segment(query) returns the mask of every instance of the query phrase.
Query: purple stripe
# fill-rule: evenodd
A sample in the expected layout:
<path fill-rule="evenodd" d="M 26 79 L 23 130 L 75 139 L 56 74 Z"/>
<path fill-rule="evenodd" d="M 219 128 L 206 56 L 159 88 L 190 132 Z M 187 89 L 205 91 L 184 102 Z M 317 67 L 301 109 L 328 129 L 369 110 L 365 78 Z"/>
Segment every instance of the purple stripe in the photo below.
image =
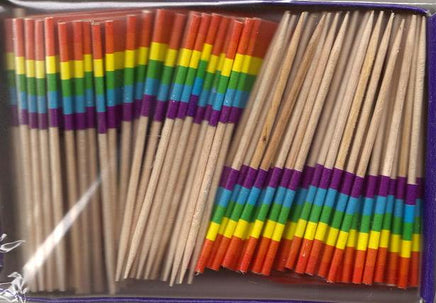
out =
<path fill-rule="evenodd" d="M 351 197 L 355 198 L 359 198 L 361 196 L 363 187 L 364 180 L 365 179 L 359 176 L 355 176 L 353 186 L 351 193 Z"/>
<path fill-rule="evenodd" d="M 405 193 L 406 185 L 407 181 L 405 177 L 397 177 L 396 188 L 396 198 L 404 200 L 405 198 Z"/>
<path fill-rule="evenodd" d="M 346 195 L 350 195 L 353 185 L 354 187 L 353 183 L 356 176 L 356 175 L 346 171 L 343 179 L 343 183 L 340 191 L 341 193 Z"/>
<path fill-rule="evenodd" d="M 157 101 L 153 119 L 156 121 L 163 121 L 165 117 L 165 114 L 167 106 L 167 102 Z"/>
<path fill-rule="evenodd" d="M 177 115 L 178 108 L 179 102 L 174 100 L 169 100 L 168 108 L 167 112 L 166 117 L 170 119 L 175 119 Z"/>
<path fill-rule="evenodd" d="M 133 117 L 133 112 L 135 104 L 131 102 L 127 103 L 123 103 L 122 106 L 122 121 L 131 121 Z"/>
<path fill-rule="evenodd" d="M 179 107 L 178 106 L 177 118 L 182 119 L 183 119 L 187 116 L 187 112 L 188 110 L 189 104 L 185 102 L 180 102 Z"/>
<path fill-rule="evenodd" d="M 74 114 L 63 115 L 64 119 L 64 129 L 67 130 L 73 130 L 75 129 L 74 122 Z"/>
<path fill-rule="evenodd" d="M 39 113 L 38 116 L 39 116 L 38 123 L 38 128 L 43 130 L 48 128 L 48 113 Z"/>
<path fill-rule="evenodd" d="M 106 117 L 106 113 L 104 112 L 98 112 L 97 115 L 98 133 L 106 133 L 107 129 Z"/>
<path fill-rule="evenodd" d="M 304 171 L 303 169 L 303 174 L 302 179 L 303 177 L 302 186 L 304 188 L 308 188 L 313 177 L 315 170 L 315 168 L 310 166 L 305 166 Z"/>
<path fill-rule="evenodd" d="M 240 171 L 239 172 L 239 176 L 237 180 L 237 184 L 238 184 L 242 185 L 244 180 L 245 180 L 246 177 L 249 170 L 249 166 L 243 164 L 241 167 Z"/>
<path fill-rule="evenodd" d="M 263 188 L 266 180 L 268 176 L 268 171 L 262 170 L 264 169 L 259 169 L 254 185 L 255 187 L 259 188 Z"/>
<path fill-rule="evenodd" d="M 202 122 L 205 115 L 206 109 L 205 107 L 197 107 L 197 110 L 195 114 L 194 123 L 200 124 Z"/>
<path fill-rule="evenodd" d="M 246 177 L 242 185 L 243 187 L 250 188 L 253 186 L 257 173 L 257 169 L 255 169 L 251 167 L 249 167 L 247 173 Z"/>
<path fill-rule="evenodd" d="M 268 184 L 269 187 L 273 187 L 274 188 L 278 186 L 280 179 L 282 175 L 283 169 L 278 167 L 275 167 L 271 169 L 271 176 L 269 181 Z"/>
<path fill-rule="evenodd" d="M 119 127 L 121 124 L 123 112 L 123 105 L 122 103 L 120 104 L 115 105 L 115 111 L 116 123 L 116 127 Z"/>
<path fill-rule="evenodd" d="M 321 178 L 319 185 L 319 187 L 323 189 L 327 189 L 329 186 L 330 181 L 330 177 L 332 173 L 332 169 L 331 169 L 324 167 Z"/>
<path fill-rule="evenodd" d="M 220 111 L 212 110 L 212 111 L 208 120 L 209 120 L 209 125 L 213 126 L 215 127 L 218 123 L 220 116 Z"/>
<path fill-rule="evenodd" d="M 30 128 L 35 129 L 39 128 L 38 127 L 38 113 L 34 112 L 30 112 L 32 113 L 29 113 L 29 124 Z"/>
<path fill-rule="evenodd" d="M 388 195 L 393 196 L 395 196 L 395 191 L 396 187 L 397 179 L 391 179 L 389 184 L 389 188 Z"/>
<path fill-rule="evenodd" d="M 223 187 L 224 188 L 231 191 L 236 183 L 236 182 L 238 178 L 239 171 L 235 169 L 232 168 L 231 167 L 226 181 Z"/>
<path fill-rule="evenodd" d="M 231 114 L 230 112 L 229 122 L 232 123 L 238 123 L 241 116 L 243 112 L 243 109 L 241 108 L 236 107 L 232 107 Z"/>
<path fill-rule="evenodd" d="M 413 184 L 407 184 L 406 190 L 407 190 L 406 196 L 405 203 L 409 205 L 416 205 L 417 191 L 417 185 Z"/>
<path fill-rule="evenodd" d="M 294 170 L 293 169 L 285 168 L 283 170 L 283 174 L 280 182 L 280 186 L 283 187 L 287 187 L 289 183 L 292 176 Z"/>
<path fill-rule="evenodd" d="M 151 111 L 153 103 L 155 103 L 155 101 L 156 97 L 151 95 L 144 95 L 142 102 L 141 111 L 141 115 L 144 116 L 148 117 L 151 116 Z"/>
<path fill-rule="evenodd" d="M 378 195 L 386 197 L 388 195 L 389 187 L 390 178 L 382 175 L 382 176 L 379 177 L 379 186 Z"/>
<path fill-rule="evenodd" d="M 16 105 L 11 105 L 10 107 L 11 115 L 10 122 L 12 126 L 17 126 L 19 125 L 19 121 L 18 108 Z"/>
<path fill-rule="evenodd" d="M 114 106 L 108 106 L 107 109 L 107 127 L 110 128 L 116 128 L 117 126 L 117 120 L 116 115 L 117 117 L 116 111 L 116 107 Z"/>
<path fill-rule="evenodd" d="M 198 106 L 197 106 L 199 98 L 199 96 L 195 95 L 191 95 L 189 100 L 189 104 L 187 112 L 187 115 L 191 117 L 194 117 L 196 113 L 197 109 Z"/>
<path fill-rule="evenodd" d="M 296 191 L 299 185 L 302 173 L 301 171 L 295 170 L 294 169 L 288 188 L 291 190 Z"/>
<path fill-rule="evenodd" d="M 86 107 L 86 119 L 87 127 L 88 129 L 92 129 L 95 128 L 96 121 L 95 116 L 95 107 Z"/>
<path fill-rule="evenodd" d="M 219 187 L 224 187 L 226 181 L 230 172 L 231 168 L 232 167 L 224 166 L 223 169 L 221 177 L 219 183 Z"/>
<path fill-rule="evenodd" d="M 213 110 L 211 105 L 207 105 L 206 108 L 204 115 L 203 120 L 208 121 L 209 121 L 212 111 Z"/>
<path fill-rule="evenodd" d="M 369 198 L 374 198 L 377 191 L 377 187 L 379 178 L 378 176 L 368 175 L 366 178 L 366 187 L 365 196 Z"/>
<path fill-rule="evenodd" d="M 86 112 L 82 113 L 76 113 L 75 115 L 76 129 L 81 130 L 85 129 L 86 127 Z"/>
<path fill-rule="evenodd" d="M 333 190 L 339 191 L 341 183 L 342 183 L 342 176 L 344 172 L 343 170 L 336 168 L 333 169 L 331 184 L 330 182 L 330 188 L 335 189 Z"/>
<path fill-rule="evenodd" d="M 227 123 L 229 120 L 230 115 L 232 108 L 232 107 L 227 106 L 223 106 L 221 111 L 221 115 L 220 116 L 219 121 L 223 123 Z"/>
<path fill-rule="evenodd" d="M 22 109 L 21 111 L 20 109 L 20 114 L 19 121 L 20 119 L 20 124 L 24 125 L 28 125 L 29 121 L 28 120 L 28 111 L 24 109 Z"/>
<path fill-rule="evenodd" d="M 321 176 L 324 166 L 320 164 L 316 164 L 312 179 L 310 185 L 313 186 L 318 186 L 320 181 Z"/>
<path fill-rule="evenodd" d="M 60 114 L 60 109 L 56 108 L 54 108 L 48 110 L 48 116 L 50 127 L 60 127 L 60 122 L 59 124 L 60 118 L 59 120 Z"/>
<path fill-rule="evenodd" d="M 420 177 L 417 178 L 418 192 L 417 197 L 418 199 L 422 199 L 424 196 L 424 179 Z"/>
<path fill-rule="evenodd" d="M 141 113 L 142 101 L 141 99 L 135 99 L 134 102 L 134 111 L 133 115 L 135 119 L 138 119 Z"/>

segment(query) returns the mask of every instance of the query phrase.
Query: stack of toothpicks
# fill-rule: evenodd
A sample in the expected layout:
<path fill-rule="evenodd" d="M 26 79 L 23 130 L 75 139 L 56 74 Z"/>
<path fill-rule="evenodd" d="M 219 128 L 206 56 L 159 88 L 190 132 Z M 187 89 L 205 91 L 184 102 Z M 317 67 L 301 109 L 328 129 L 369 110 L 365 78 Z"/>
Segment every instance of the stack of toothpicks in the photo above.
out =
<path fill-rule="evenodd" d="M 31 291 L 74 290 L 79 293 L 117 292 L 116 281 L 127 278 L 168 280 L 171 284 L 182 282 L 187 272 L 193 277 L 195 261 L 199 254 L 221 174 L 235 128 L 248 101 L 250 110 L 255 107 L 249 99 L 250 91 L 261 89 L 254 83 L 265 58 L 278 64 L 272 53 L 266 54 L 277 27 L 277 23 L 256 18 L 228 16 L 219 14 L 158 9 L 154 10 L 125 10 L 61 13 L 48 16 L 40 15 L 6 20 L 6 51 L 12 122 L 12 131 L 18 208 L 21 218 L 17 227 L 20 237 L 26 241 L 23 250 L 24 277 Z M 243 138 L 237 131 L 235 137 Z"/>
<path fill-rule="evenodd" d="M 215 200 L 215 206 L 195 271 L 200 274 L 207 268 L 218 270 L 222 267 L 236 271 L 270 275 L 273 270 L 282 271 L 288 269 L 300 274 L 315 275 L 327 281 L 370 285 L 378 283 L 405 288 L 418 286 L 420 243 L 420 206 L 422 202 L 425 105 L 423 101 L 425 64 L 426 21 L 424 16 L 396 14 L 380 11 L 354 12 L 339 12 L 284 14 L 270 47 L 271 56 L 265 63 L 250 97 L 250 103 L 232 141 Z"/>

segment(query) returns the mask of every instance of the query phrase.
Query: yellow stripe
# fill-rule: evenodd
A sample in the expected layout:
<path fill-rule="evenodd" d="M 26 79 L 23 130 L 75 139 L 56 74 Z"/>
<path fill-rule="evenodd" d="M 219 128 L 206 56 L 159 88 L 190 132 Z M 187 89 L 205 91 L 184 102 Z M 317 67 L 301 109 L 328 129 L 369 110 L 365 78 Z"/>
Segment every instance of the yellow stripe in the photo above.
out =
<path fill-rule="evenodd" d="M 94 69 L 94 77 L 102 77 L 104 76 L 103 65 L 103 59 L 94 59 L 93 65 Z"/>
<path fill-rule="evenodd" d="M 126 68 L 134 68 L 135 66 L 135 50 L 126 50 L 125 54 L 124 63 L 125 61 L 124 66 Z"/>
<path fill-rule="evenodd" d="M 29 77 L 35 77 L 35 61 L 33 60 L 25 60 L 26 62 L 26 76 Z"/>
<path fill-rule="evenodd" d="M 219 229 L 220 225 L 212 221 L 213 222 L 210 222 L 209 228 L 207 233 L 206 238 L 211 241 L 215 241 L 217 233 Z"/>
<path fill-rule="evenodd" d="M 369 234 L 364 232 L 360 232 L 358 238 L 357 249 L 362 251 L 367 249 L 367 245 L 369 237 Z"/>
<path fill-rule="evenodd" d="M 285 226 L 285 225 L 280 223 L 276 223 L 273 235 L 272 236 L 272 240 L 273 240 L 277 242 L 281 241 L 281 240 Z"/>
<path fill-rule="evenodd" d="M 207 69 L 207 72 L 210 73 L 215 73 L 217 66 L 218 60 L 218 56 L 214 55 L 211 55 Z"/>
<path fill-rule="evenodd" d="M 348 236 L 348 232 L 342 231 L 341 232 L 340 230 L 339 235 L 336 245 L 336 248 L 338 248 L 342 250 L 346 248 L 345 247 L 347 243 Z"/>
<path fill-rule="evenodd" d="M 226 58 L 225 55 L 225 53 L 221 53 L 219 57 L 218 62 L 216 69 L 217 71 L 221 72 L 223 68 L 224 63 Z"/>
<path fill-rule="evenodd" d="M 139 47 L 137 51 L 138 53 L 136 60 L 137 58 L 137 65 L 146 65 L 148 61 L 149 48 L 147 47 Z"/>
<path fill-rule="evenodd" d="M 291 222 L 288 230 L 285 236 L 286 239 L 291 240 L 292 240 L 295 234 L 296 229 L 297 227 L 297 223 L 293 222 Z"/>
<path fill-rule="evenodd" d="M 167 54 L 164 65 L 169 67 L 173 67 L 175 66 L 178 52 L 178 50 L 172 49 L 168 49 Z"/>
<path fill-rule="evenodd" d="M 307 223 L 307 221 L 303 219 L 299 219 L 298 222 L 298 224 L 295 232 L 295 236 L 301 238 L 303 238 L 305 231 Z"/>
<path fill-rule="evenodd" d="M 248 72 L 248 74 L 253 75 L 257 75 L 259 72 L 262 65 L 263 59 L 258 57 L 252 57 L 251 59 L 250 66 Z"/>
<path fill-rule="evenodd" d="M 236 72 L 241 72 L 246 56 L 242 55 L 244 54 L 236 54 L 233 65 L 232 70 Z"/>
<path fill-rule="evenodd" d="M 380 232 L 376 231 L 372 231 L 371 230 L 370 235 L 368 246 L 371 249 L 377 249 L 379 248 Z"/>
<path fill-rule="evenodd" d="M 53 74 L 57 73 L 57 63 L 58 61 L 56 56 L 47 56 L 46 59 L 46 70 L 47 74 Z"/>
<path fill-rule="evenodd" d="M 222 220 L 222 222 L 219 229 L 218 233 L 221 235 L 223 234 L 225 230 L 229 220 L 229 218 L 225 217 Z"/>
<path fill-rule="evenodd" d="M 411 256 L 411 250 L 412 244 L 410 240 L 402 240 L 401 245 L 401 249 L 400 256 L 403 258 L 410 258 Z"/>
<path fill-rule="evenodd" d="M 195 49 L 192 53 L 189 65 L 189 67 L 193 69 L 197 69 L 198 67 L 201 55 L 201 52 L 196 50 Z"/>
<path fill-rule="evenodd" d="M 61 79 L 64 80 L 69 80 L 71 77 L 71 70 L 70 63 L 69 61 L 67 62 L 61 62 L 60 65 Z"/>
<path fill-rule="evenodd" d="M 115 61 L 114 54 L 112 53 L 106 53 L 105 58 L 105 68 L 106 72 L 111 72 L 115 71 Z"/>
<path fill-rule="evenodd" d="M 241 72 L 247 74 L 249 70 L 251 64 L 252 56 L 246 55 L 245 54 L 243 64 L 241 70 Z"/>
<path fill-rule="evenodd" d="M 84 76 L 84 65 L 82 60 L 74 60 L 74 77 L 77 78 L 83 78 Z"/>
<path fill-rule="evenodd" d="M 339 233 L 339 230 L 336 228 L 331 227 L 329 230 L 329 233 L 327 239 L 326 244 L 330 246 L 335 246 L 338 233 Z"/>
<path fill-rule="evenodd" d="M 274 227 L 275 229 L 276 222 L 275 222 L 271 220 L 267 220 L 263 233 L 263 237 L 271 238 L 274 232 Z"/>
<path fill-rule="evenodd" d="M 316 234 L 317 223 L 311 222 L 309 221 L 307 224 L 306 229 L 304 234 L 304 238 L 309 240 L 313 240 L 314 238 L 315 232 Z"/>
<path fill-rule="evenodd" d="M 253 228 L 251 232 L 251 237 L 255 238 L 259 238 L 261 232 L 263 227 L 264 222 L 259 220 L 255 220 Z"/>
<path fill-rule="evenodd" d="M 223 235 L 227 238 L 231 238 L 235 229 L 237 222 L 233 220 L 230 219 L 228 223 L 225 231 Z"/>
<path fill-rule="evenodd" d="M 317 230 L 315 235 L 315 239 L 323 242 L 329 226 L 326 223 L 320 222 L 318 224 Z"/>
<path fill-rule="evenodd" d="M 180 52 L 180 54 L 178 60 L 178 64 L 179 66 L 188 67 L 190 63 L 192 52 L 192 50 L 190 49 L 182 48 Z"/>
<path fill-rule="evenodd" d="M 420 234 L 414 234 L 412 237 L 412 251 L 415 252 L 420 252 L 421 250 L 421 243 Z"/>
<path fill-rule="evenodd" d="M 401 236 L 397 234 L 392 234 L 391 237 L 391 239 L 389 247 L 389 251 L 390 251 L 394 253 L 398 253 L 400 250 Z"/>
<path fill-rule="evenodd" d="M 7 70 L 14 70 L 15 68 L 15 60 L 14 53 L 8 52 L 6 55 L 6 64 Z"/>
<path fill-rule="evenodd" d="M 44 79 L 45 77 L 45 61 L 41 60 L 37 60 L 35 61 L 36 69 L 36 78 L 39 79 Z"/>
<path fill-rule="evenodd" d="M 237 224 L 236 228 L 234 232 L 234 236 L 235 236 L 241 239 L 245 236 L 244 235 L 248 229 L 248 222 L 242 219 L 240 219 Z"/>
<path fill-rule="evenodd" d="M 16 73 L 19 75 L 24 75 L 26 71 L 25 62 L 24 57 L 17 57 L 15 58 L 16 68 Z"/>
<path fill-rule="evenodd" d="M 150 51 L 150 58 L 151 60 L 160 61 L 164 61 L 166 56 L 167 48 L 168 50 L 168 45 L 163 43 L 152 42 L 151 44 Z"/>
<path fill-rule="evenodd" d="M 248 227 L 246 231 L 243 235 L 243 238 L 241 239 L 245 240 L 249 238 L 249 235 L 250 237 L 253 230 L 254 224 L 254 222 L 250 222 L 248 225 Z"/>
<path fill-rule="evenodd" d="M 208 61 L 210 58 L 213 46 L 213 45 L 206 43 L 203 46 L 203 48 L 201 56 L 201 60 L 206 61 Z"/>
<path fill-rule="evenodd" d="M 382 230 L 381 233 L 380 242 L 379 247 L 386 248 L 389 246 L 390 231 L 388 230 Z"/>
<path fill-rule="evenodd" d="M 347 247 L 351 247 L 354 248 L 356 244 L 355 245 L 357 238 L 357 230 L 353 229 L 351 229 L 348 236 Z"/>
<path fill-rule="evenodd" d="M 114 64 L 115 70 L 120 70 L 124 68 L 124 57 L 125 53 L 124 51 L 114 52 Z"/>
<path fill-rule="evenodd" d="M 92 64 L 92 58 L 91 54 L 85 54 L 83 57 L 84 67 L 84 71 L 87 72 L 92 72 L 93 69 Z"/>
<path fill-rule="evenodd" d="M 225 58 L 224 61 L 221 73 L 222 76 L 229 77 L 232 69 L 233 64 L 233 60 L 228 58 Z"/>

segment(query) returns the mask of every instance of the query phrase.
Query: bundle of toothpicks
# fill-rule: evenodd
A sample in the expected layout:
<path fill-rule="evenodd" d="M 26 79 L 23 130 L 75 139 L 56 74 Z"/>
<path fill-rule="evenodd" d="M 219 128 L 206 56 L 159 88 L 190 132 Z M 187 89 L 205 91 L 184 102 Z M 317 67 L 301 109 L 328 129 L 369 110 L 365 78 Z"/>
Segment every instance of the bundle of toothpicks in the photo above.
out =
<path fill-rule="evenodd" d="M 275 271 L 291 270 L 302 276 L 317 276 L 330 283 L 382 284 L 404 288 L 418 286 L 419 272 L 420 236 L 425 116 L 424 91 L 426 21 L 424 16 L 398 14 L 379 11 L 339 12 L 284 14 L 270 48 L 276 55 L 266 61 L 250 98 L 250 104 L 231 144 L 216 196 L 213 212 L 194 272 L 201 273 L 207 268 L 218 271 L 221 267 L 244 273 L 249 272 L 269 276 Z"/>
<path fill-rule="evenodd" d="M 195 274 L 222 268 L 265 275 L 287 270 L 300 274 L 302 283 L 310 276 L 318 276 L 328 282 L 372 285 L 378 283 L 405 288 L 418 286 L 419 274 L 421 207 L 423 191 L 425 105 L 424 101 L 426 24 L 424 16 L 378 11 L 285 12 L 277 23 L 254 17 L 169 9 L 141 10 L 131 9 L 37 15 L 6 20 L 6 46 L 14 171 L 18 212 L 17 231 L 23 240 L 23 275 L 31 291 L 74 291 L 78 293 L 117 293 L 118 282 L 128 279 L 159 279 L 170 283 L 192 282 Z"/>
<path fill-rule="evenodd" d="M 122 10 L 63 13 L 22 17 L 6 20 L 6 51 L 12 123 L 11 130 L 17 188 L 16 192 L 19 217 L 17 230 L 23 241 L 23 265 L 24 277 L 31 291 L 73 290 L 77 293 L 116 293 L 116 282 L 126 278 L 175 280 L 174 275 L 183 276 L 196 256 L 193 249 L 201 245 L 203 235 L 198 231 L 205 228 L 234 128 L 239 120 L 278 24 L 258 18 L 183 10 Z M 203 179 L 209 183 L 200 198 L 198 190 Z"/>

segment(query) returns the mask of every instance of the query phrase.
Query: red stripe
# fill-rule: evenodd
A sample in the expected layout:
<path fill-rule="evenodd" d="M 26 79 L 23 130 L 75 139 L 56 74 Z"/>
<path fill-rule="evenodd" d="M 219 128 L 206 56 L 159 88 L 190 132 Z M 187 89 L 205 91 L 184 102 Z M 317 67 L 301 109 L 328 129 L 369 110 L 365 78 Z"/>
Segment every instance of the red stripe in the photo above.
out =
<path fill-rule="evenodd" d="M 36 60 L 44 60 L 45 56 L 44 47 L 44 21 L 42 20 L 36 20 L 35 23 L 35 39 L 36 43 L 35 56 Z"/>

